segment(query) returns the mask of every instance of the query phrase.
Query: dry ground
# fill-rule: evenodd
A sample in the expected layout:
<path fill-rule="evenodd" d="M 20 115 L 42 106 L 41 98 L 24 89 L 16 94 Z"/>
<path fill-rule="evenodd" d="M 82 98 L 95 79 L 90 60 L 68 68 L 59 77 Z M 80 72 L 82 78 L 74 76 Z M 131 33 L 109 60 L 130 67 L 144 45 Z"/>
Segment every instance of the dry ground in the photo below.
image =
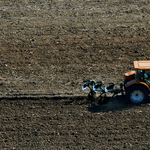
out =
<path fill-rule="evenodd" d="M 126 0 L 120 1 L 104 0 L 50 0 L 0 0 L 0 7 L 0 83 L 1 87 L 0 92 L 1 96 L 0 105 L 1 110 L 0 145 L 0 149 L 137 149 L 150 149 L 150 103 L 139 106 L 132 106 L 125 103 L 124 98 L 114 99 L 110 99 L 107 104 L 99 105 L 92 105 L 86 98 L 87 92 L 81 91 L 82 81 L 86 79 L 104 80 L 106 84 L 113 81 L 118 83 L 123 82 L 123 74 L 133 68 L 133 60 L 141 60 L 150 59 L 150 0 Z"/>

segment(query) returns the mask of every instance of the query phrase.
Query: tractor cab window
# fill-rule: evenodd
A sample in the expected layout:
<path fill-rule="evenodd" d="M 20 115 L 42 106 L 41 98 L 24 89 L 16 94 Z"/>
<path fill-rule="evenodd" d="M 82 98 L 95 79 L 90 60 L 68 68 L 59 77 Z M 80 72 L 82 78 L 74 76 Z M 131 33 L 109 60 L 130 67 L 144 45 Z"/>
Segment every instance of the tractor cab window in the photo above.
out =
<path fill-rule="evenodd" d="M 145 70 L 144 73 L 144 79 L 150 79 L 150 70 Z"/>
<path fill-rule="evenodd" d="M 136 70 L 135 78 L 139 80 L 143 80 L 144 79 L 143 76 L 143 70 Z"/>
<path fill-rule="evenodd" d="M 150 70 L 136 70 L 135 78 L 141 80 L 147 79 L 150 80 Z"/>

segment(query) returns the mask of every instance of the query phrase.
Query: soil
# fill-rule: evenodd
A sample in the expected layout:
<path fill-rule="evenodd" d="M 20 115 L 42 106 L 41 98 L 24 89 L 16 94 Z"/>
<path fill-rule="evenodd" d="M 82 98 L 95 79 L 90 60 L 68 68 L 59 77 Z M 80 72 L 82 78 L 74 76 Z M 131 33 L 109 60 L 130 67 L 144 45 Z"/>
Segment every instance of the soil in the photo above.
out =
<path fill-rule="evenodd" d="M 1 112 L 0 141 L 0 149 L 136 149 L 150 149 L 150 106 L 149 102 L 138 106 L 127 104 L 123 96 L 113 97 L 108 95 L 107 103 L 101 104 L 97 101 L 92 102 L 87 99 L 88 90 L 82 91 L 81 87 L 85 79 L 93 79 L 97 81 L 103 81 L 106 85 L 110 82 L 116 82 L 118 85 L 123 82 L 123 77 L 124 73 L 133 69 L 133 60 L 150 60 L 150 4 L 149 0 L 141 1 L 125 0 L 121 1 L 101 0 L 73 0 L 38 0 L 40 1 L 32 0 L 4 0 L 0 2 L 0 68 L 0 108 Z"/>

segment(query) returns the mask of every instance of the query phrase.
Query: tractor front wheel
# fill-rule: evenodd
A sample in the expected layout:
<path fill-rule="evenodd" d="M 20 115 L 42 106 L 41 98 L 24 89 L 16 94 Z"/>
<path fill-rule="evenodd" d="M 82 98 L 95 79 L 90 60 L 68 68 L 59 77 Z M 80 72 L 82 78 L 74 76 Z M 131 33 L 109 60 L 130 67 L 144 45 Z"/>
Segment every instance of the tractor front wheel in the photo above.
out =
<path fill-rule="evenodd" d="M 148 90 L 143 86 L 139 85 L 136 85 L 132 86 L 128 88 L 127 87 L 126 94 L 126 99 L 128 103 L 136 104 L 140 104 L 145 103 L 148 101 Z"/>

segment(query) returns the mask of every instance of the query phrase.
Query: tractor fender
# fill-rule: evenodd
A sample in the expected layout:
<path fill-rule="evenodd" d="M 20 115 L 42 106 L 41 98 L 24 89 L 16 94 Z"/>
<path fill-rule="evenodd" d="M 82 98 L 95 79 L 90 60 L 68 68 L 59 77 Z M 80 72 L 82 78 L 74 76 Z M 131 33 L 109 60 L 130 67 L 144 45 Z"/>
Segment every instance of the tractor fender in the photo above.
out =
<path fill-rule="evenodd" d="M 140 85 L 138 84 L 145 86 L 148 90 L 149 92 L 150 90 L 150 86 L 146 83 L 139 80 L 133 79 L 135 80 L 132 80 L 126 83 L 125 85 L 125 89 L 126 89 L 131 86 L 134 85 Z"/>

